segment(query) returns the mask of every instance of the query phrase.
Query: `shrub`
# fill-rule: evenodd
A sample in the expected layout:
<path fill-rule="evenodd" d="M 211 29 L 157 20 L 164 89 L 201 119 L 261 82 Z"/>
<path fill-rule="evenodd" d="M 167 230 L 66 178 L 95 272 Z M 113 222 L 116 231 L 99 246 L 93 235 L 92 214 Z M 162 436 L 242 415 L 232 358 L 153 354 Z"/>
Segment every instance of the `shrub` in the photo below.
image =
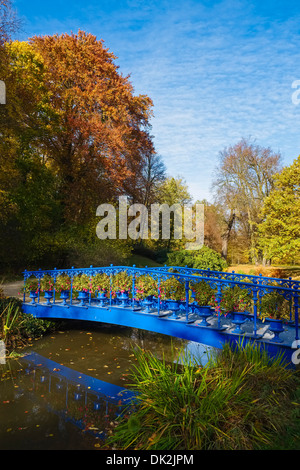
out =
<path fill-rule="evenodd" d="M 48 291 L 52 291 L 54 287 L 54 279 L 50 276 L 46 274 L 41 278 L 40 284 L 40 288 L 42 292 Z"/>
<path fill-rule="evenodd" d="M 265 318 L 284 319 L 289 320 L 289 304 L 287 300 L 282 295 L 277 292 L 272 292 L 263 296 L 261 300 L 260 307 L 260 314 L 261 318 Z"/>
<path fill-rule="evenodd" d="M 241 312 L 248 311 L 251 307 L 252 300 L 252 296 L 247 290 L 242 288 L 237 285 L 233 287 L 227 287 L 223 292 L 220 306 L 227 312 Z"/>
<path fill-rule="evenodd" d="M 149 296 L 152 295 L 158 296 L 158 290 L 157 281 L 154 280 L 151 276 L 147 275 L 142 275 L 135 278 L 135 290 L 136 288 L 135 297 L 138 299 L 144 299 Z"/>
<path fill-rule="evenodd" d="M 128 292 L 132 287 L 132 280 L 131 276 L 128 275 L 127 271 L 121 271 L 113 276 L 112 281 L 112 291 L 117 292 Z"/>
<path fill-rule="evenodd" d="M 56 278 L 55 289 L 55 290 L 59 292 L 64 291 L 70 290 L 71 286 L 71 280 L 69 276 L 65 274 L 61 274 Z"/>
<path fill-rule="evenodd" d="M 82 291 L 89 292 L 91 288 L 91 284 L 89 276 L 82 274 L 83 275 L 78 275 L 74 277 L 73 282 L 73 290 L 78 291 Z"/>
<path fill-rule="evenodd" d="M 29 293 L 32 291 L 36 292 L 38 291 L 39 283 L 38 279 L 34 277 L 30 277 L 26 279 L 25 284 L 23 290 L 24 292 Z"/>
<path fill-rule="evenodd" d="M 103 273 L 99 273 L 92 277 L 91 282 L 91 289 L 94 294 L 95 294 L 96 290 L 98 292 L 102 292 L 109 291 L 110 287 L 110 278 L 107 274 Z"/>
<path fill-rule="evenodd" d="M 222 271 L 228 267 L 226 262 L 219 253 L 208 247 L 204 246 L 199 250 L 186 250 L 173 252 L 168 255 L 167 265 L 172 266 L 186 266 L 190 268 L 201 269 L 208 269 L 216 271 Z"/>
<path fill-rule="evenodd" d="M 214 290 L 208 283 L 204 281 L 202 281 L 195 283 L 191 283 L 191 288 L 195 293 L 195 299 L 197 302 L 199 306 L 206 306 L 211 304 L 215 291 Z"/>
<path fill-rule="evenodd" d="M 0 300 L 0 336 L 5 342 L 8 349 L 12 349 L 19 345 L 23 345 L 27 338 L 31 338 L 40 337 L 46 332 L 54 328 L 54 322 L 33 317 L 33 315 L 25 314 L 22 310 L 22 300 L 12 297 L 8 297 Z"/>
<path fill-rule="evenodd" d="M 170 277 L 165 280 L 162 280 L 160 284 L 160 296 L 161 300 L 175 300 L 179 301 L 185 299 L 185 285 L 177 279 L 174 277 Z"/>

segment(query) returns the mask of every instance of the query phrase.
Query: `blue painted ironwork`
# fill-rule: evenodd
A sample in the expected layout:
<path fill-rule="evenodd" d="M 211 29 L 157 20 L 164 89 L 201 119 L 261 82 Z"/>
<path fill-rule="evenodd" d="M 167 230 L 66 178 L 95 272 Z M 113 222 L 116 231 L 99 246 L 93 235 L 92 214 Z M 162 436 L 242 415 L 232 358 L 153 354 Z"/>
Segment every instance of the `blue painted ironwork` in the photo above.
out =
<path fill-rule="evenodd" d="M 24 290 L 23 307 L 25 311 L 40 316 L 66 318 L 77 318 L 108 322 L 141 328 L 168 334 L 216 346 L 221 344 L 225 341 L 237 341 L 241 336 L 264 343 L 271 343 L 281 349 L 292 348 L 292 344 L 299 339 L 299 320 L 298 315 L 300 282 L 292 279 L 281 279 L 257 276 L 182 267 L 137 268 L 136 266 L 117 266 L 112 265 L 105 267 L 73 268 L 46 270 L 24 271 L 24 288 L 28 279 L 32 277 L 38 279 L 38 289 L 30 304 L 26 300 L 26 295 Z M 271 321 L 262 323 L 261 312 L 261 301 L 264 296 L 272 292 L 280 295 L 289 302 L 289 321 L 283 330 L 270 325 Z M 251 294 L 253 307 L 251 312 L 242 319 L 238 320 L 231 315 L 225 316 L 221 309 L 221 302 L 225 288 L 237 286 Z M 204 281 L 215 291 L 216 303 L 216 309 L 211 311 L 211 315 L 206 315 L 206 320 L 198 324 L 197 306 L 191 294 L 191 286 L 200 281 Z M 96 274 L 106 274 L 109 278 L 109 290 L 104 294 L 95 293 L 93 298 L 91 288 L 88 289 L 87 299 L 83 299 L 84 293 L 76 292 L 73 286 L 74 280 L 77 276 L 86 275 L 91 283 Z M 169 301 L 161 299 L 161 283 L 170 278 L 178 279 L 184 286 L 185 298 L 179 300 L 175 309 L 171 306 Z M 151 308 L 147 299 L 141 300 L 136 298 L 136 290 L 135 283 L 137 278 L 146 274 L 156 281 L 157 289 L 157 295 L 152 297 Z M 117 295 L 113 292 L 113 285 L 114 275 L 125 271 L 131 279 L 131 288 Z M 67 275 L 71 281 L 69 299 L 57 300 L 56 293 L 56 283 L 61 275 Z M 40 294 L 40 287 L 41 281 L 45 275 L 52 277 L 54 282 L 52 303 L 50 297 L 46 303 L 41 301 Z M 268 327 L 267 333 L 272 332 L 273 337 L 267 339 L 266 332 L 260 332 Z M 282 340 L 280 335 L 288 331 L 289 339 Z M 137 319 L 132 320 L 132 313 L 144 314 Z M 169 324 L 165 321 L 163 327 L 160 320 L 168 320 Z M 84 313 L 77 312 L 79 307 L 83 309 Z M 61 308 L 69 310 L 63 314 Z M 205 334 L 199 333 L 200 329 L 204 330 Z M 212 339 L 212 330 L 216 338 Z M 91 312 L 87 313 L 90 308 Z"/>

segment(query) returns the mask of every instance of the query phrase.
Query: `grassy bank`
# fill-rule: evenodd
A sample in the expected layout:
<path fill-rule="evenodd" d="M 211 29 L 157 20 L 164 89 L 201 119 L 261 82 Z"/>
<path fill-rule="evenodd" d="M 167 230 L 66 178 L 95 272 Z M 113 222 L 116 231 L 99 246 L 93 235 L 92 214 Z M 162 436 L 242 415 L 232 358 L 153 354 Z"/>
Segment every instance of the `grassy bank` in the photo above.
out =
<path fill-rule="evenodd" d="M 268 266 L 244 264 L 245 265 L 239 264 L 241 265 L 233 265 L 226 269 L 227 272 L 235 271 L 237 273 L 253 275 L 257 275 L 262 274 L 262 276 L 281 278 L 287 278 L 291 277 L 291 278 L 296 280 L 300 280 L 300 266 L 288 265 Z"/>
<path fill-rule="evenodd" d="M 185 357 L 182 365 L 158 360 L 153 354 L 139 350 L 135 351 L 137 361 L 132 373 L 132 387 L 138 394 L 138 402 L 135 411 L 122 418 L 108 440 L 107 445 L 111 448 L 122 450 L 129 449 L 162 450 L 246 450 L 278 448 L 300 449 L 299 434 L 299 414 L 300 385 L 298 373 L 287 369 L 280 358 L 272 361 L 255 347 L 239 348 L 233 351 L 229 346 L 225 346 L 222 352 L 214 358 L 204 368 L 193 359 Z"/>
<path fill-rule="evenodd" d="M 14 297 L 2 297 L 0 300 L 0 340 L 5 343 L 6 353 L 8 355 L 16 355 L 19 350 L 30 344 L 33 340 L 42 336 L 49 331 L 54 330 L 57 325 L 53 322 L 36 318 L 31 315 L 25 313 L 21 310 L 22 301 Z"/>

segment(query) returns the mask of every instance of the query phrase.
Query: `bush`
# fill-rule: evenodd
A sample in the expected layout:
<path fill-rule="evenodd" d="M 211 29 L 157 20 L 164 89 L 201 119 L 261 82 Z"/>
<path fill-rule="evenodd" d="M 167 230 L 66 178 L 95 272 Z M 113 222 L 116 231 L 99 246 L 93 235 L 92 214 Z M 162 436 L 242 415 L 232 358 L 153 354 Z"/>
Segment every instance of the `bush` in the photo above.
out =
<path fill-rule="evenodd" d="M 195 300 L 198 304 L 200 306 L 206 306 L 211 305 L 215 291 L 209 284 L 204 281 L 201 281 L 196 283 L 192 283 L 191 288 L 193 292 L 194 290 L 195 296 Z"/>
<path fill-rule="evenodd" d="M 201 269 L 208 269 L 216 271 L 223 271 L 228 267 L 226 262 L 219 253 L 208 247 L 204 246 L 199 250 L 185 250 L 173 252 L 168 254 L 167 265 L 172 266 L 186 266 L 190 268 Z"/>
<path fill-rule="evenodd" d="M 135 288 L 136 290 L 135 295 L 136 299 L 144 299 L 151 295 L 157 296 L 158 294 L 158 288 L 157 281 L 150 276 L 148 275 L 141 275 L 136 278 L 135 283 Z"/>
<path fill-rule="evenodd" d="M 12 297 L 8 297 L 0 300 L 0 339 L 4 340 L 8 349 L 12 349 L 19 345 L 23 345 L 26 339 L 39 337 L 48 331 L 54 328 L 54 322 L 33 317 L 31 314 L 25 314 L 22 310 L 22 300 Z"/>
<path fill-rule="evenodd" d="M 289 303 L 283 296 L 283 295 L 275 291 L 264 295 L 261 300 L 260 309 L 260 318 L 268 318 L 288 320 L 289 318 Z"/>

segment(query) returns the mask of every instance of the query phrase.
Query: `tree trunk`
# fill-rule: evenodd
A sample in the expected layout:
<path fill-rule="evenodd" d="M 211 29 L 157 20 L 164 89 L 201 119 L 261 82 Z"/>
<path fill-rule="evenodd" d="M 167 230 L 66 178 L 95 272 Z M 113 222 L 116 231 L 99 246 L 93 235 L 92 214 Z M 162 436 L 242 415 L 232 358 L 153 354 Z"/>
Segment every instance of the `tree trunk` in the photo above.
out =
<path fill-rule="evenodd" d="M 231 230 L 235 219 L 235 211 L 233 210 L 231 210 L 229 219 L 227 222 L 226 228 L 225 229 L 221 236 L 222 240 L 222 256 L 226 261 L 227 259 L 228 249 L 228 245 L 230 237 Z"/>

